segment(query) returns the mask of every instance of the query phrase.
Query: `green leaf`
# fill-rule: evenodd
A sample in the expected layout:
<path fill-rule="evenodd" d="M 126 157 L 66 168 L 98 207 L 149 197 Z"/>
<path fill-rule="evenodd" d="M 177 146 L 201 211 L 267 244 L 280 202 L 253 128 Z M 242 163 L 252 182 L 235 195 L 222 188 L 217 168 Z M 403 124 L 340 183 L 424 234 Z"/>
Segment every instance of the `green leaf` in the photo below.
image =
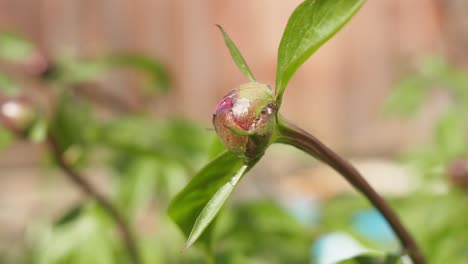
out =
<path fill-rule="evenodd" d="M 210 144 L 213 134 L 197 124 L 181 119 L 175 119 L 163 121 L 146 116 L 139 116 L 129 116 L 115 119 L 102 125 L 99 130 L 98 136 L 98 140 L 100 144 L 120 153 L 132 156 L 151 156 L 179 162 L 191 170 L 198 169 L 206 160 L 206 153 L 209 149 Z"/>
<path fill-rule="evenodd" d="M 248 169 L 248 165 L 243 165 L 239 171 L 227 182 L 222 186 L 208 202 L 200 213 L 195 222 L 184 249 L 186 249 L 189 247 L 201 236 L 204 231 L 208 226 L 214 219 L 223 205 L 238 183 L 242 177 L 246 173 Z"/>
<path fill-rule="evenodd" d="M 343 27 L 358 10 L 364 2 L 364 0 L 337 0 L 333 1 L 325 0 L 307 0 L 298 6 L 289 19 L 286 27 L 278 50 L 278 61 L 276 78 L 277 100 L 280 105 L 282 96 L 287 85 L 292 76 L 303 63 L 324 43 Z"/>
<path fill-rule="evenodd" d="M 66 57 L 61 58 L 58 74 L 56 77 L 62 84 L 69 85 L 77 83 L 92 81 L 96 80 L 103 74 L 109 71 L 121 68 L 128 70 L 137 70 L 146 74 L 149 78 L 147 87 L 149 92 L 167 91 L 170 85 L 170 77 L 165 67 L 156 60 L 141 54 L 129 53 L 116 53 L 100 58 L 88 60 Z"/>
<path fill-rule="evenodd" d="M 169 208 L 169 215 L 177 224 L 188 238 L 185 249 L 189 247 L 201 236 L 203 232 L 213 220 L 230 194 L 244 174 L 248 171 L 249 167 L 245 165 L 242 159 L 230 152 L 224 152 L 201 170 L 198 174 L 194 176 L 187 186 L 174 198 Z"/>
<path fill-rule="evenodd" d="M 148 156 L 132 156 L 132 159 L 126 161 L 125 170 L 120 172 L 119 184 L 117 196 L 120 204 L 124 207 L 125 211 L 129 213 L 128 215 L 136 215 L 139 210 L 148 204 L 155 193 L 158 179 L 160 176 L 161 167 L 169 162 L 164 163 L 155 158 Z M 125 162 L 124 160 L 120 162 Z"/>
<path fill-rule="evenodd" d="M 57 69 L 57 73 L 53 77 L 57 79 L 61 84 L 66 85 L 71 85 L 79 83 L 87 82 L 95 80 L 106 71 L 109 67 L 105 61 L 101 59 L 92 60 L 88 60 L 80 59 L 73 57 L 61 57 L 58 62 L 59 66 Z"/>
<path fill-rule="evenodd" d="M 377 254 L 373 255 L 360 255 L 352 258 L 338 262 L 338 264 L 397 264 L 402 263 L 400 257 L 400 256 L 391 254 L 386 256 L 379 256 Z"/>
<path fill-rule="evenodd" d="M 242 55 L 238 49 L 228 35 L 220 25 L 215 25 L 219 28 L 223 35 L 226 44 L 229 50 L 234 61 L 239 68 L 242 72 L 251 82 L 255 82 L 256 80 L 247 64 L 242 56 Z"/>
<path fill-rule="evenodd" d="M 463 216 L 468 214 L 468 195 L 466 195 L 466 191 L 453 189 L 448 186 L 447 192 L 442 195 L 433 193 L 433 185 L 429 185 L 429 187 L 398 198 L 393 198 L 389 200 L 392 206 L 405 222 L 405 224 L 411 232 L 423 251 L 423 253 L 430 263 L 458 263 L 456 264 L 468 263 L 468 255 L 460 253 L 465 251 L 468 244 L 468 218 Z M 354 195 L 338 196 L 328 201 L 323 205 L 323 218 L 321 222 L 326 226 L 320 226 L 327 231 L 342 230 L 349 228 L 349 222 L 356 211 L 362 208 L 369 208 L 370 205 L 361 197 Z M 421 225 L 424 221 L 425 225 Z"/>
<path fill-rule="evenodd" d="M 14 96 L 18 94 L 20 89 L 20 88 L 17 83 L 4 73 L 0 73 L 0 92 L 1 92 L 8 96 Z"/>
<path fill-rule="evenodd" d="M 11 144 L 12 144 L 15 139 L 15 136 L 8 130 L 0 125 L 0 151 L 4 149 L 10 145 Z"/>
<path fill-rule="evenodd" d="M 97 263 L 107 264 L 116 263 L 128 263 L 118 261 L 126 258 L 118 253 L 122 251 L 114 237 L 115 230 L 111 221 L 102 209 L 93 204 L 89 204 L 78 211 L 71 210 L 70 215 L 65 217 L 64 221 L 54 225 L 44 227 L 38 230 L 38 236 L 36 248 L 37 251 L 34 263 L 43 264 L 58 264 L 65 263 L 74 264 Z"/>
<path fill-rule="evenodd" d="M 87 159 L 86 151 L 95 143 L 98 125 L 95 119 L 93 110 L 88 103 L 69 93 L 65 92 L 60 98 L 55 112 L 49 125 L 49 132 L 53 135 L 66 158 L 75 165 Z M 31 136 L 39 140 L 44 134 L 45 124 L 38 123 L 36 129 Z"/>
<path fill-rule="evenodd" d="M 75 221 L 82 215 L 85 210 L 86 209 L 85 204 L 78 204 L 78 205 L 71 208 L 61 216 L 54 222 L 54 226 L 62 226 L 74 221 Z"/>
<path fill-rule="evenodd" d="M 248 258 L 242 262 L 233 262 L 236 263 L 256 263 L 254 260 L 260 261 L 257 263 L 310 263 L 310 244 L 316 231 L 312 228 L 307 227 L 298 222 L 285 208 L 273 200 L 265 200 L 250 200 L 240 203 L 236 203 L 223 213 L 216 221 L 216 239 L 217 243 L 222 244 L 223 248 L 217 248 L 217 252 L 229 256 L 236 252 L 247 254 Z M 231 263 L 224 259 L 217 259 L 219 263 Z"/>
<path fill-rule="evenodd" d="M 467 147 L 466 140 L 466 130 L 467 126 L 465 117 L 461 114 L 456 111 L 450 111 L 445 116 L 440 119 L 436 127 L 435 134 L 435 139 L 439 152 L 446 158 L 453 158 L 462 155 L 466 152 Z"/>
<path fill-rule="evenodd" d="M 28 137 L 32 142 L 37 143 L 44 141 L 47 135 L 47 123 L 45 119 L 44 118 L 40 118 L 34 122 L 28 132 Z"/>
<path fill-rule="evenodd" d="M 153 92 L 160 91 L 167 91 L 170 86 L 170 79 L 169 74 L 164 66 L 160 63 L 154 59 L 147 56 L 141 54 L 127 53 L 121 53 L 112 55 L 111 55 L 104 59 L 110 66 L 117 67 L 123 67 L 140 70 L 148 74 L 150 78 L 149 85 L 149 90 Z"/>
<path fill-rule="evenodd" d="M 420 108 L 424 101 L 429 90 L 426 86 L 426 82 L 422 79 L 417 77 L 410 77 L 401 80 L 398 82 L 389 96 L 386 100 L 384 107 L 384 113 L 391 115 L 410 115 L 415 113 Z"/>
<path fill-rule="evenodd" d="M 421 78 L 428 80 L 440 82 L 443 78 L 446 73 L 453 70 L 442 55 L 428 55 L 422 59 L 419 65 L 419 71 Z"/>
<path fill-rule="evenodd" d="M 19 36 L 13 33 L 9 32 L 0 32 L 0 59 L 2 59 L 14 62 L 18 62 L 26 60 L 32 53 L 34 48 L 33 45 L 26 40 Z"/>
<path fill-rule="evenodd" d="M 225 151 L 226 149 L 222 142 L 221 141 L 218 136 L 215 136 L 213 139 L 208 152 L 209 153 L 208 157 L 211 159 L 215 158 L 216 157 Z"/>

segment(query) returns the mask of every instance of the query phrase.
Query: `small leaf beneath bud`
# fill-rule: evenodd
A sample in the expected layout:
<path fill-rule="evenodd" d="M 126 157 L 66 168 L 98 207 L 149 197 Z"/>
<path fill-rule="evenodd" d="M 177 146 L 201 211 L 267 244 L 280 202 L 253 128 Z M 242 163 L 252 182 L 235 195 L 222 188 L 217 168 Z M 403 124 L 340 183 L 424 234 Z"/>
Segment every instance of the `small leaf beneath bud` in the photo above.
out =
<path fill-rule="evenodd" d="M 172 201 L 168 209 L 169 215 L 189 239 L 186 244 L 185 249 L 191 246 L 202 234 L 218 213 L 225 201 L 244 174 L 247 172 L 250 167 L 246 167 L 242 159 L 230 152 L 224 152 L 205 167 L 191 179 L 189 183 Z M 210 238 L 208 234 L 205 238 Z"/>
<path fill-rule="evenodd" d="M 191 232 L 184 248 L 184 250 L 188 249 L 202 234 L 208 226 L 214 219 L 224 204 L 226 200 L 232 192 L 249 168 L 247 165 L 243 165 L 237 172 L 237 173 L 230 178 L 214 195 L 208 202 L 198 216 L 195 222 Z"/>

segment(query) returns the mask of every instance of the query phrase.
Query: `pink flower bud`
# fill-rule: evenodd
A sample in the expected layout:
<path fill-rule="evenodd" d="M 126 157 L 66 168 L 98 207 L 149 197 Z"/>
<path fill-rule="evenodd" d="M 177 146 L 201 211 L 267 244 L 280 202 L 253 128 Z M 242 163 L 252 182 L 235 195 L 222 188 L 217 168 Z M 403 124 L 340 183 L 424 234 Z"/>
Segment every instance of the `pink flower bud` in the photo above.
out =
<path fill-rule="evenodd" d="M 227 149 L 243 157 L 250 158 L 257 158 L 263 154 L 267 146 L 271 144 L 271 140 L 276 122 L 276 103 L 273 90 L 267 85 L 254 82 L 241 85 L 227 94 L 217 106 L 213 118 L 214 127 L 221 140 Z"/>
<path fill-rule="evenodd" d="M 0 98 L 0 124 L 10 129 L 14 132 L 22 135 L 26 133 L 27 131 L 33 124 L 37 118 L 37 114 L 34 108 L 29 100 L 23 97 L 16 98 Z"/>
<path fill-rule="evenodd" d="M 26 60 L 22 62 L 22 65 L 25 71 L 29 74 L 33 76 L 40 76 L 47 75 L 50 71 L 51 65 L 47 58 L 41 53 L 38 51 L 33 51 L 26 59 Z"/>

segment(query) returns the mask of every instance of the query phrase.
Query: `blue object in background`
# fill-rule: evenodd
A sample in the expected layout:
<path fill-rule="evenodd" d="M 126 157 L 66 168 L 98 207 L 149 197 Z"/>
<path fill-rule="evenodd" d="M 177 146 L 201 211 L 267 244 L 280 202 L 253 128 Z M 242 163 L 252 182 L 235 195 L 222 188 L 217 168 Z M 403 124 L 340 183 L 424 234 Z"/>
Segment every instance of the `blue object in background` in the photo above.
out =
<path fill-rule="evenodd" d="M 363 237 L 371 242 L 375 243 L 380 246 L 390 249 L 398 249 L 398 242 L 395 235 L 392 230 L 390 226 L 383 216 L 375 209 L 370 209 L 357 212 L 352 218 L 351 223 L 352 228 Z"/>
<path fill-rule="evenodd" d="M 311 259 L 311 263 L 318 264 L 332 264 L 342 260 L 348 259 L 356 256 L 364 254 L 375 253 L 376 251 L 367 248 L 358 242 L 358 241 L 348 234 L 343 232 L 336 232 L 327 234 L 320 237 L 313 243 L 310 249 Z"/>
<path fill-rule="evenodd" d="M 293 216 L 296 220 L 306 226 L 311 227 L 316 225 L 319 221 L 321 214 L 321 205 L 319 201 L 308 197 L 304 197 L 298 196 L 293 198 L 289 196 L 288 200 L 280 202 L 282 206 L 286 209 L 289 214 Z"/>

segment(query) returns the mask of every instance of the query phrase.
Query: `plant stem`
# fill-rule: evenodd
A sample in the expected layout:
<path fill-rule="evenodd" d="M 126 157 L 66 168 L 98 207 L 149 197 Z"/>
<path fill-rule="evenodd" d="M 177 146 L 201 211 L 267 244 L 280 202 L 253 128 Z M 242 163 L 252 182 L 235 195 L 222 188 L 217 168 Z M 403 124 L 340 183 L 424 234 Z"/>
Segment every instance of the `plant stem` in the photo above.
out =
<path fill-rule="evenodd" d="M 48 145 L 58 165 L 65 173 L 65 175 L 85 193 L 95 199 L 98 203 L 114 221 L 121 232 L 122 238 L 127 249 L 130 258 L 134 264 L 139 264 L 141 263 L 134 234 L 132 233 L 131 229 L 124 216 L 119 211 L 115 205 L 98 191 L 91 183 L 86 180 L 87 179 L 72 167 L 63 156 L 63 151 L 54 136 L 49 133 L 47 140 Z"/>
<path fill-rule="evenodd" d="M 404 253 L 408 253 L 414 264 L 425 264 L 426 262 L 417 244 L 410 234 L 403 225 L 394 212 L 381 196 L 374 190 L 357 170 L 352 165 L 330 149 L 316 138 L 304 130 L 290 123 L 278 115 L 278 130 L 279 134 L 275 142 L 289 144 L 317 158 L 330 166 L 344 177 L 349 183 L 363 194 L 379 211 L 383 215 L 390 225 L 402 244 Z"/>

